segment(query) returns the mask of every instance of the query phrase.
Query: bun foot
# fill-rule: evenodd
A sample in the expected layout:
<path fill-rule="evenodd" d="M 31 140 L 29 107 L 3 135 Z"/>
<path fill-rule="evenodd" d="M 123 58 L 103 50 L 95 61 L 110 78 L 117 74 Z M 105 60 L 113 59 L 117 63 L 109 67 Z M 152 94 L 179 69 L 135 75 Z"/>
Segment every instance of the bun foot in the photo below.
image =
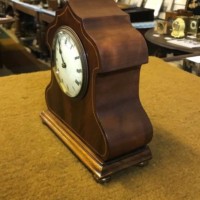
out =
<path fill-rule="evenodd" d="M 95 175 L 93 176 L 96 182 L 102 184 L 104 184 L 110 182 L 111 178 L 111 176 L 103 177 L 104 178 L 99 178 L 99 177 Z"/>
<path fill-rule="evenodd" d="M 144 167 L 148 165 L 148 161 L 146 160 L 147 161 L 143 161 L 137 164 L 137 166 L 142 167 Z"/>

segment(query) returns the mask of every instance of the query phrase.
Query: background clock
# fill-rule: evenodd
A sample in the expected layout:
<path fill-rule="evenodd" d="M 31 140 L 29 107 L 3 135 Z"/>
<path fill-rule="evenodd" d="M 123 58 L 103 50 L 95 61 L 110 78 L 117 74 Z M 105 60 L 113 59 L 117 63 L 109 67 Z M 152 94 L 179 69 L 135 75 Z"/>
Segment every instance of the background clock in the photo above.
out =
<path fill-rule="evenodd" d="M 148 144 L 151 141 L 153 133 L 150 121 L 140 102 L 139 95 L 139 77 L 141 64 L 148 62 L 148 53 L 146 44 L 142 35 L 132 27 L 129 16 L 119 8 L 113 0 L 68 0 L 64 6 L 56 12 L 56 16 L 54 21 L 49 27 L 46 35 L 47 41 L 52 57 L 52 72 L 51 81 L 46 89 L 45 96 L 48 109 L 40 114 L 42 119 L 88 168 L 93 174 L 96 180 L 103 182 L 109 180 L 110 176 L 115 173 L 128 167 L 135 165 L 143 165 L 152 157 Z"/>
<path fill-rule="evenodd" d="M 200 17 L 198 16 L 193 16 L 191 17 L 190 17 L 188 21 L 189 21 L 189 23 L 187 33 L 187 34 L 191 35 L 190 34 L 195 36 L 198 37 L 199 37 L 200 31 Z"/>
<path fill-rule="evenodd" d="M 183 38 L 185 36 L 186 26 L 186 18 L 177 17 L 176 20 L 173 21 L 172 26 L 172 31 L 171 36 L 177 38 Z"/>
<path fill-rule="evenodd" d="M 54 37 L 53 46 L 53 71 L 61 88 L 64 93 L 70 97 L 78 97 L 83 96 L 87 88 L 88 70 L 87 62 L 85 52 L 81 42 L 77 35 L 70 27 L 66 26 L 63 26 L 59 28 Z"/>

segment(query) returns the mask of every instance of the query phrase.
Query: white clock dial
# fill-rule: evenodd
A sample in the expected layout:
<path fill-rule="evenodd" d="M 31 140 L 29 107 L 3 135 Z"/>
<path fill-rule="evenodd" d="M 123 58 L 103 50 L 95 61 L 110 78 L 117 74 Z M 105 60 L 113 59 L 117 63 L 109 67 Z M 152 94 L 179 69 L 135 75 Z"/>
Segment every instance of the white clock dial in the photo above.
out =
<path fill-rule="evenodd" d="M 53 63 L 54 65 L 53 70 L 60 86 L 64 93 L 68 95 L 70 97 L 76 97 L 83 93 L 86 88 L 87 78 L 87 62 L 85 52 L 80 40 L 74 31 L 70 28 L 66 26 L 62 27 L 56 32 L 53 43 L 53 53 L 54 51 L 53 59 Z"/>

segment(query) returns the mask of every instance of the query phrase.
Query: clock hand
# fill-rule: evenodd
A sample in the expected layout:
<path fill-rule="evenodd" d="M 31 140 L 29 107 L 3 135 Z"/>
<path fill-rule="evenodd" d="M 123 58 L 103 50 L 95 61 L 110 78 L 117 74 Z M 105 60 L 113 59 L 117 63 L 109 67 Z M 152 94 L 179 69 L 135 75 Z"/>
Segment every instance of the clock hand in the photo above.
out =
<path fill-rule="evenodd" d="M 59 47 L 59 52 L 61 56 L 62 62 L 62 67 L 65 68 L 67 67 L 65 62 L 64 61 L 62 53 L 61 46 L 60 38 L 58 39 Z"/>

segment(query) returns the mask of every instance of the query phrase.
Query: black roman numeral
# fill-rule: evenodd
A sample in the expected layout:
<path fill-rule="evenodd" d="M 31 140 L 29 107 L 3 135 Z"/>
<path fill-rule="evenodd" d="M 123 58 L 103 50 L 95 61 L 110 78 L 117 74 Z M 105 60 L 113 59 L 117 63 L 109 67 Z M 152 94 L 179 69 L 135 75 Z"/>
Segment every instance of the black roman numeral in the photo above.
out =
<path fill-rule="evenodd" d="M 80 58 L 81 57 L 77 56 L 76 55 L 75 60 L 80 59 Z"/>
<path fill-rule="evenodd" d="M 70 48 L 71 50 L 74 46 L 75 45 L 71 44 Z"/>
<path fill-rule="evenodd" d="M 79 86 L 81 83 L 81 81 L 75 80 L 75 83 Z"/>
<path fill-rule="evenodd" d="M 77 69 L 77 71 L 76 69 L 77 73 L 82 73 L 82 69 Z"/>

